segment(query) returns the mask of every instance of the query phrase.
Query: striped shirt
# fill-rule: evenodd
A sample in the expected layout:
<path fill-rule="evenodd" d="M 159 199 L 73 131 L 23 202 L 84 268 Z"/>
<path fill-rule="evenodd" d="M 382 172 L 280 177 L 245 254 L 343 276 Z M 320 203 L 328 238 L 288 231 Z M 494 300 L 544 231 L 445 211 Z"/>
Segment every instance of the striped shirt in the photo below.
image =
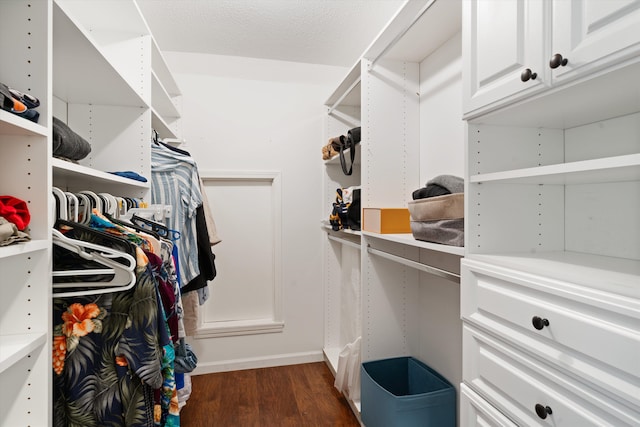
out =
<path fill-rule="evenodd" d="M 202 204 L 202 196 L 199 185 L 197 166 L 192 158 L 172 151 L 160 145 L 153 144 L 151 152 L 151 203 L 172 206 L 171 216 L 165 221 L 168 228 L 180 232 L 180 237 L 175 243 L 178 247 L 180 283 L 182 287 L 200 274 L 196 232 L 196 208 Z"/>

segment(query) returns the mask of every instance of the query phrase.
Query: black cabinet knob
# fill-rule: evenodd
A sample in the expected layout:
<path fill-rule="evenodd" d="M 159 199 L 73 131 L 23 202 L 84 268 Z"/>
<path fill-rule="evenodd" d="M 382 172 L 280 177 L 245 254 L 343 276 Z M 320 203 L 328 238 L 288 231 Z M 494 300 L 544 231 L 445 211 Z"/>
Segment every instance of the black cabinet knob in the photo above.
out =
<path fill-rule="evenodd" d="M 563 58 L 561 54 L 554 54 L 550 60 L 549 64 L 552 69 L 558 68 L 560 66 L 566 66 L 568 62 L 568 58 Z"/>
<path fill-rule="evenodd" d="M 552 414 L 552 410 L 549 406 L 545 406 L 541 404 L 536 404 L 535 407 L 536 414 L 542 419 L 546 419 L 547 416 Z"/>
<path fill-rule="evenodd" d="M 532 319 L 532 323 L 535 329 L 540 330 L 542 330 L 545 326 L 549 326 L 549 322 L 548 319 L 539 317 L 540 316 L 534 316 Z"/>
<path fill-rule="evenodd" d="M 527 68 L 521 72 L 521 80 L 524 82 L 526 82 L 531 79 L 531 80 L 535 80 L 537 77 L 537 73 L 531 71 L 531 69 Z"/>

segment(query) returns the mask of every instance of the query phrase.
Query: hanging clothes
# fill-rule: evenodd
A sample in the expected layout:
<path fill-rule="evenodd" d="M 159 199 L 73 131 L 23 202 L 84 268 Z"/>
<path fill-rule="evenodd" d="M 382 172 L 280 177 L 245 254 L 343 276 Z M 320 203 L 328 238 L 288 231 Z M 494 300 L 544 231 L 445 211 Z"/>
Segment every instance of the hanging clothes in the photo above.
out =
<path fill-rule="evenodd" d="M 176 427 L 180 425 L 178 392 L 175 370 L 176 347 L 184 335 L 179 288 L 171 255 L 173 244 L 163 240 L 158 252 L 151 236 L 130 229 L 121 223 L 115 224 L 94 209 L 88 226 L 59 220 L 57 224 L 67 237 L 91 241 L 97 244 L 109 243 L 133 260 L 131 253 L 136 257 L 136 281 L 134 287 L 126 291 L 77 296 L 54 299 L 54 338 L 53 357 L 54 379 L 54 417 L 56 426 L 80 425 L 85 426 L 143 426 Z M 54 248 L 54 266 L 56 270 L 88 267 L 95 268 L 96 262 L 80 258 L 74 266 L 73 252 L 65 248 Z M 80 275 L 83 282 L 95 283 Z"/>
<path fill-rule="evenodd" d="M 179 231 L 181 237 L 176 243 L 178 250 L 181 286 L 183 286 L 200 274 L 198 258 L 196 230 L 196 210 L 202 203 L 202 196 L 199 186 L 193 184 L 198 182 L 197 167 L 195 161 L 189 157 L 173 152 L 160 144 L 152 144 L 151 157 L 152 178 L 151 183 L 151 200 L 153 204 L 169 205 L 173 207 L 172 213 L 168 220 L 168 228 Z"/>
<path fill-rule="evenodd" d="M 59 427 L 72 425 L 93 426 L 154 426 L 153 409 L 153 390 L 161 387 L 163 381 L 161 361 L 162 353 L 159 343 L 159 325 L 157 291 L 148 260 L 142 249 L 136 247 L 136 283 L 132 289 L 120 292 L 53 299 L 53 341 L 54 425 Z M 83 232 L 81 238 L 100 244 L 99 235 Z M 72 229 L 62 229 L 68 237 L 76 232 Z M 123 245 L 128 243 L 123 238 Z"/>
<path fill-rule="evenodd" d="M 208 221 L 207 216 L 208 205 L 204 205 L 205 196 L 202 190 L 202 182 L 199 176 L 196 163 L 187 152 L 155 141 L 152 145 L 152 180 L 151 195 L 153 204 L 167 204 L 175 207 L 166 226 L 180 232 L 181 237 L 176 243 L 177 258 L 176 267 L 178 274 L 184 311 L 184 322 L 186 335 L 194 335 L 200 323 L 199 307 L 209 298 L 208 282 L 216 277 L 215 256 L 211 250 L 211 244 L 221 242 L 215 229 L 211 233 L 207 223 L 215 224 L 212 218 Z"/>

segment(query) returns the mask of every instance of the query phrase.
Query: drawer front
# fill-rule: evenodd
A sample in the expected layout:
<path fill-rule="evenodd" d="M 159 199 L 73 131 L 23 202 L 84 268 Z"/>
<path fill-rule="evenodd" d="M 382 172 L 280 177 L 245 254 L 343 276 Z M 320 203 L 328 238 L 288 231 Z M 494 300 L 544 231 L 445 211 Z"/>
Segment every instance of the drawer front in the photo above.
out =
<path fill-rule="evenodd" d="M 494 407 L 463 383 L 460 387 L 460 425 L 466 427 L 518 427 L 512 422 L 501 413 Z"/>
<path fill-rule="evenodd" d="M 577 295 L 576 286 L 556 282 L 558 293 L 545 284 L 539 284 L 511 270 L 496 268 L 495 272 L 481 263 L 464 260 L 462 269 L 461 314 L 464 319 L 504 337 L 523 349 L 561 367 L 617 396 L 627 399 L 632 405 L 640 407 L 640 320 L 627 314 L 633 310 L 615 312 L 613 306 L 609 307 L 602 303 L 589 304 L 577 298 L 571 299 L 567 295 Z"/>
<path fill-rule="evenodd" d="M 465 356 L 463 364 L 463 381 L 519 426 L 579 426 L 583 427 L 596 426 L 640 426 L 640 413 L 581 384 L 557 370 L 549 367 L 470 325 L 463 325 L 463 345 Z"/>

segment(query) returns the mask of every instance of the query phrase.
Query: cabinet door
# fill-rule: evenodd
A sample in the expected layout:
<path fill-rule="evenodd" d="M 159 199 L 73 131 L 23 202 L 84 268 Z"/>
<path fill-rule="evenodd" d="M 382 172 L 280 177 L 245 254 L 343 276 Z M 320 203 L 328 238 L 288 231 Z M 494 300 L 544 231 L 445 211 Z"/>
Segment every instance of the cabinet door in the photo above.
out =
<path fill-rule="evenodd" d="M 545 3 L 533 0 L 470 0 L 463 2 L 463 47 L 464 69 L 464 112 L 468 113 L 486 105 L 503 100 L 507 102 L 521 96 L 543 88 L 546 80 L 544 73 L 548 73 L 549 68 L 543 64 L 544 32 L 544 19 Z M 521 75 L 527 68 L 534 74 L 526 82 Z"/>
<path fill-rule="evenodd" d="M 640 0 L 556 0 L 553 4 L 553 28 L 552 51 L 548 60 L 551 61 L 551 56 L 558 54 L 568 61 L 565 66 L 561 65 L 551 72 L 554 80 L 568 79 L 612 65 L 637 55 L 640 50 Z"/>

